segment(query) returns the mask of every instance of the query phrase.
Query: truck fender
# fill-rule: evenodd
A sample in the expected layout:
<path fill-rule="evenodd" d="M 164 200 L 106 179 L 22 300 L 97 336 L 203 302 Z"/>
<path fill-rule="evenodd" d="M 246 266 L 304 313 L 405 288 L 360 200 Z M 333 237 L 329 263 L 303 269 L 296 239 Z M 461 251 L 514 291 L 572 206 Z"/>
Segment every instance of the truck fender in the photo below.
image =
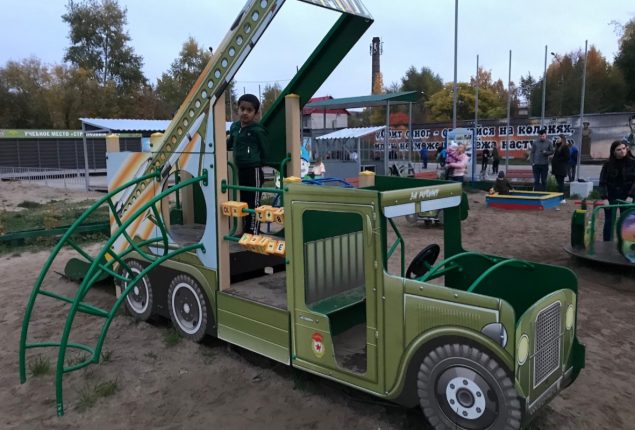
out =
<path fill-rule="evenodd" d="M 427 353 L 432 349 L 440 345 L 459 342 L 473 344 L 487 350 L 491 356 L 497 358 L 513 375 L 514 367 L 514 360 L 507 351 L 490 338 L 479 332 L 460 327 L 448 326 L 441 326 L 427 331 L 418 336 L 406 347 L 401 360 L 395 383 L 386 393 L 386 398 L 391 399 L 407 407 L 413 407 L 418 405 L 416 377 L 420 364 Z"/>

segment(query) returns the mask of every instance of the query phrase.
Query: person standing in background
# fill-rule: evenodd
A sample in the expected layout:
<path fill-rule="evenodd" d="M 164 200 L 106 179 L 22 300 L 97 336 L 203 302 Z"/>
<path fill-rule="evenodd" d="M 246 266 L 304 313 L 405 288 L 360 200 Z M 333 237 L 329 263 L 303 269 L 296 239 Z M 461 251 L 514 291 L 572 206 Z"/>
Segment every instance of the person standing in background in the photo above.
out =
<path fill-rule="evenodd" d="M 539 132 L 539 138 L 532 143 L 530 154 L 530 162 L 531 162 L 534 179 L 534 191 L 546 191 L 546 183 L 548 174 L 549 160 L 549 156 L 553 154 L 553 150 L 551 144 L 547 139 L 546 129 L 542 128 Z"/>
<path fill-rule="evenodd" d="M 557 138 L 553 157 L 551 161 L 552 173 L 555 176 L 557 184 L 557 191 L 560 193 L 564 193 L 564 181 L 566 176 L 567 176 L 569 164 L 569 149 L 566 137 L 564 134 L 560 134 Z M 563 198 L 562 202 L 566 201 Z"/>
<path fill-rule="evenodd" d="M 609 160 L 604 163 L 600 174 L 599 185 L 601 198 L 608 200 L 608 204 L 616 204 L 618 200 L 623 200 L 631 203 L 635 197 L 635 158 L 628 149 L 627 143 L 622 140 L 616 140 L 611 144 Z M 603 232 L 603 241 L 610 241 L 613 233 L 613 208 L 604 208 L 605 218 Z"/>
<path fill-rule="evenodd" d="M 498 172 L 500 160 L 500 156 L 498 148 L 496 142 L 493 142 L 492 155 L 492 172 L 493 174 L 497 174 Z"/>
<path fill-rule="evenodd" d="M 446 165 L 451 171 L 449 179 L 453 181 L 460 182 L 464 182 L 464 177 L 467 171 L 469 159 L 468 155 L 465 152 L 465 148 L 466 149 L 464 144 L 460 144 L 453 153 L 452 162 L 449 160 L 451 159 L 449 153 L 448 154 L 447 161 Z"/>
<path fill-rule="evenodd" d="M 420 157 L 422 165 L 422 169 L 427 169 L 428 161 L 428 150 L 427 145 L 424 141 L 421 145 L 420 153 Z"/>
<path fill-rule="evenodd" d="M 491 154 L 489 148 L 485 147 L 482 152 L 482 157 L 481 172 L 480 172 L 483 177 L 487 174 L 487 169 L 489 161 L 490 156 Z"/>
<path fill-rule="evenodd" d="M 571 139 L 568 144 L 569 148 L 568 174 L 569 182 L 573 182 L 575 180 L 576 172 L 578 161 L 579 151 Z"/>
<path fill-rule="evenodd" d="M 581 131 L 582 136 L 581 139 L 582 148 L 581 146 L 581 156 L 591 158 L 591 154 L 590 150 L 592 135 L 592 130 L 590 127 L 590 122 L 583 122 L 583 127 Z"/>
<path fill-rule="evenodd" d="M 626 142 L 631 154 L 631 155 L 635 156 L 635 114 L 634 114 L 629 117 L 629 121 L 628 123 L 630 130 L 630 134 L 625 135 L 624 140 Z"/>

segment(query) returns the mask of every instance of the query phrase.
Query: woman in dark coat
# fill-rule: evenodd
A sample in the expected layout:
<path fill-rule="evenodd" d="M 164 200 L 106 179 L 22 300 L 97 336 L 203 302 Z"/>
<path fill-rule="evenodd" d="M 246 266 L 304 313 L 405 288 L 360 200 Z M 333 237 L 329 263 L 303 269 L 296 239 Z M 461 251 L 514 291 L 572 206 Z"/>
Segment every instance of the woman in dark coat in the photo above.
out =
<path fill-rule="evenodd" d="M 611 144 L 609 160 L 603 164 L 599 181 L 599 188 L 602 199 L 607 199 L 610 204 L 616 204 L 617 200 L 632 201 L 635 199 L 635 158 L 629 151 L 626 142 L 618 139 Z M 611 240 L 612 226 L 612 217 L 613 213 L 612 208 L 605 208 L 605 221 L 603 233 L 603 238 L 605 242 Z"/>
<path fill-rule="evenodd" d="M 564 180 L 567 175 L 568 171 L 569 149 L 567 143 L 566 135 L 560 134 L 557 139 L 554 154 L 551 162 L 552 166 L 552 173 L 556 179 L 558 192 L 564 193 Z"/>

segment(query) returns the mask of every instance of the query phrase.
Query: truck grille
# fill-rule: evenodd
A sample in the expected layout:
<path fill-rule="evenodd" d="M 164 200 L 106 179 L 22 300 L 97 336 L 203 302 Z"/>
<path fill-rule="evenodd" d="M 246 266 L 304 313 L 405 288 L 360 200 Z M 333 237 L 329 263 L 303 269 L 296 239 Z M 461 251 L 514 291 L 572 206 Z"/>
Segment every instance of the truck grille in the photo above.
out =
<path fill-rule="evenodd" d="M 561 302 L 556 302 L 541 311 L 536 318 L 536 342 L 534 358 L 534 388 L 546 379 L 560 366 L 561 336 Z"/>

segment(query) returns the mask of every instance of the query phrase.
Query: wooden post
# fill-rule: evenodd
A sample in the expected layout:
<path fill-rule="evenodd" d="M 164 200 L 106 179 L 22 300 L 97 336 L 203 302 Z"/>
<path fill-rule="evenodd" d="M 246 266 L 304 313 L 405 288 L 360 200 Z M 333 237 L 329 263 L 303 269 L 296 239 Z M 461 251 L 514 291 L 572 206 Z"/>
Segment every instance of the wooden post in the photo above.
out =
<path fill-rule="evenodd" d="M 225 117 L 226 112 L 225 107 L 225 96 L 224 93 L 217 99 L 213 108 L 215 165 L 212 170 L 214 177 L 209 178 L 210 183 L 215 184 L 217 205 L 216 207 L 217 229 L 218 269 L 219 290 L 225 290 L 230 288 L 230 255 L 229 242 L 224 240 L 224 236 L 229 234 L 229 223 L 227 217 L 222 214 L 221 204 L 229 200 L 229 192 L 222 192 L 221 187 L 221 183 L 223 179 L 228 179 L 227 151 Z"/>
<path fill-rule="evenodd" d="M 359 175 L 359 188 L 373 187 L 375 184 L 375 172 L 369 171 L 362 171 Z"/>
<path fill-rule="evenodd" d="M 287 153 L 291 153 L 291 162 L 287 164 L 287 177 L 292 176 L 301 177 L 300 157 L 301 151 L 301 122 L 300 99 L 298 95 L 294 94 L 285 95 L 285 112 L 286 134 L 286 145 Z"/>
<path fill-rule="evenodd" d="M 120 152 L 120 145 L 119 136 L 116 134 L 108 134 L 106 137 L 106 152 Z"/>
<path fill-rule="evenodd" d="M 150 135 L 150 143 L 151 151 L 154 155 L 155 154 L 161 146 L 161 143 L 163 139 L 164 134 L 159 132 L 156 132 Z"/>

